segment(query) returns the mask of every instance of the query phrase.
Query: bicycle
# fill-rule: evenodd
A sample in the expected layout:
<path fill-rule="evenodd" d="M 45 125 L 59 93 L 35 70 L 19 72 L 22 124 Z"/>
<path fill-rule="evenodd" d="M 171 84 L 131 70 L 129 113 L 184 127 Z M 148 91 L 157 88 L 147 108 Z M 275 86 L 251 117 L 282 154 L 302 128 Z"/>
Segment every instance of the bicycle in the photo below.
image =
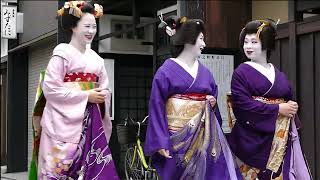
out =
<path fill-rule="evenodd" d="M 127 149 L 125 156 L 125 160 L 124 164 L 125 168 L 125 175 L 127 180 L 156 180 L 160 179 L 158 177 L 155 169 L 151 167 L 151 158 L 149 157 L 145 157 L 141 143 L 140 136 L 141 129 L 141 125 L 144 124 L 148 117 L 147 115 L 141 122 L 137 122 L 133 120 L 129 117 L 130 123 L 132 123 L 135 127 L 137 126 L 138 128 L 136 136 L 136 141 L 132 145 L 132 146 Z"/>

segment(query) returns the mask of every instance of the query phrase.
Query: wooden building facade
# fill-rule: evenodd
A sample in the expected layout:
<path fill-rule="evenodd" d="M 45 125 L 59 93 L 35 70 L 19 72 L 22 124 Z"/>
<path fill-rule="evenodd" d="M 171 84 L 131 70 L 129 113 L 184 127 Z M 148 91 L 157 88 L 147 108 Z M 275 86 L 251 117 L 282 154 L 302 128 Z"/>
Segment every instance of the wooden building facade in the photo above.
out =
<path fill-rule="evenodd" d="M 246 23 L 252 19 L 253 0 L 226 1 L 222 0 L 208 1 L 170 1 L 154 0 L 150 1 L 130 0 L 120 1 L 116 0 L 104 1 L 96 1 L 104 6 L 104 14 L 112 14 L 130 16 L 132 27 L 107 34 L 98 34 L 92 48 L 98 51 L 99 41 L 130 32 L 136 33 L 139 29 L 149 26 L 153 26 L 153 42 L 144 42 L 145 46 L 153 46 L 153 55 L 140 55 L 109 53 L 99 53 L 103 58 L 115 60 L 115 114 L 113 123 L 115 127 L 127 113 L 136 112 L 135 119 L 139 119 L 149 111 L 147 106 L 152 77 L 165 58 L 170 56 L 167 36 L 158 31 L 157 27 L 159 20 L 157 16 L 160 11 L 168 11 L 167 15 L 177 15 L 203 19 L 206 25 L 205 39 L 207 46 L 204 52 L 228 55 L 235 55 L 235 68 L 242 62 L 238 44 L 238 37 L 241 30 Z M 299 115 L 304 125 L 301 131 L 301 139 L 314 179 L 320 179 L 320 132 L 316 130 L 320 128 L 320 14 L 320 2 L 314 1 L 289 0 L 288 5 L 288 22 L 279 25 L 276 47 L 270 61 L 287 74 L 294 88 L 296 97 L 300 107 Z M 32 54 L 29 46 L 18 43 L 13 49 L 21 45 L 22 49 L 12 50 L 9 54 L 8 62 L 1 64 L 1 74 L 6 73 L 2 82 L 6 82 L 6 86 L 1 86 L 1 125 L 7 126 L 4 136 L 7 141 L 5 154 L 1 153 L 1 159 L 5 158 L 10 172 L 23 171 L 27 169 L 28 160 L 27 156 L 28 142 L 27 137 L 31 126 L 26 116 L 28 109 L 26 94 L 28 90 L 28 60 L 28 55 Z M 67 41 L 63 35 L 56 22 L 49 27 L 52 32 L 52 36 L 56 39 L 54 44 Z M 120 148 L 117 139 L 116 129 L 114 129 L 112 143 L 115 160 L 119 160 L 121 154 L 117 154 Z M 128 86 L 128 78 L 133 78 L 133 74 L 128 74 L 132 68 L 135 80 L 130 82 L 141 82 L 141 86 L 136 83 Z M 138 108 L 133 108 L 129 106 L 122 106 L 123 100 L 129 100 L 125 104 L 132 102 L 133 106 L 144 105 Z M 146 93 L 139 98 L 131 92 L 142 90 Z M 140 17 L 147 17 L 153 19 L 146 23 L 140 22 Z M 57 7 L 63 6 L 64 1 L 60 0 L 52 3 Z M 317 14 L 309 18 L 302 18 L 306 13 Z M 27 1 L 19 8 L 27 10 Z M 2 114 L 3 109 L 7 115 Z M 1 140 L 3 143 L 3 137 L 1 133 Z M 16 124 L 21 125 L 17 129 Z M 12 81 L 19 78 L 19 81 Z"/>

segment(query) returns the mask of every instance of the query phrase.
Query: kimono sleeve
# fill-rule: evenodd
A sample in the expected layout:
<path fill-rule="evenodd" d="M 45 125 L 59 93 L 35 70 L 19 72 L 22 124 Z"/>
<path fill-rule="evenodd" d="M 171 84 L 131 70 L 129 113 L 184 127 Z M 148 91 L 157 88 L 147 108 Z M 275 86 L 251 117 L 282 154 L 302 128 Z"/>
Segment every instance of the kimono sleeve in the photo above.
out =
<path fill-rule="evenodd" d="M 244 127 L 248 128 L 252 128 L 256 131 L 269 133 L 273 133 L 275 130 L 275 123 L 278 116 L 279 106 L 275 104 L 267 104 L 254 100 L 251 95 L 249 91 L 248 83 L 246 83 L 247 79 L 236 71 L 235 71 L 232 78 L 231 82 L 231 86 L 233 109 L 235 115 L 237 120 L 237 123 L 241 123 Z"/>
<path fill-rule="evenodd" d="M 59 56 L 54 55 L 49 62 L 46 71 L 42 88 L 43 88 L 43 92 L 47 102 L 53 110 L 61 115 L 70 121 L 79 121 L 79 117 L 82 117 L 85 111 L 88 99 L 88 92 L 84 91 L 74 90 L 64 87 L 64 78 L 67 71 L 68 64 L 68 60 Z"/>
<path fill-rule="evenodd" d="M 166 102 L 168 95 L 169 82 L 161 72 L 155 75 L 152 85 L 152 88 L 149 103 L 149 115 L 147 131 L 146 138 L 145 146 L 145 151 L 147 155 L 152 155 L 156 152 L 161 149 L 165 149 L 170 150 L 170 140 L 168 128 L 168 124 L 166 114 Z"/>
<path fill-rule="evenodd" d="M 108 142 L 110 138 L 112 130 L 112 123 L 110 117 L 110 110 L 111 96 L 111 92 L 110 90 L 106 90 L 107 94 L 105 99 L 104 106 L 99 106 L 102 108 L 104 108 L 104 112 L 105 112 L 103 117 L 103 124 L 106 137 Z M 103 89 L 109 89 L 109 81 L 108 77 L 103 61 L 102 62 L 101 69 L 99 75 L 99 87 Z"/>

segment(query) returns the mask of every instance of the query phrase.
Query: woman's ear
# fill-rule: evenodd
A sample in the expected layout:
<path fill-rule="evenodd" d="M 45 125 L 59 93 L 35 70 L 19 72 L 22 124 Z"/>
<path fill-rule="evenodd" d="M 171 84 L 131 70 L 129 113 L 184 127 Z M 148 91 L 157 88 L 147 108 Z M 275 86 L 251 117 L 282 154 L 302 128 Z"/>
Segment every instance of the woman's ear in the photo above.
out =
<path fill-rule="evenodd" d="M 70 29 L 71 33 L 74 33 L 76 30 L 76 26 L 71 28 Z"/>

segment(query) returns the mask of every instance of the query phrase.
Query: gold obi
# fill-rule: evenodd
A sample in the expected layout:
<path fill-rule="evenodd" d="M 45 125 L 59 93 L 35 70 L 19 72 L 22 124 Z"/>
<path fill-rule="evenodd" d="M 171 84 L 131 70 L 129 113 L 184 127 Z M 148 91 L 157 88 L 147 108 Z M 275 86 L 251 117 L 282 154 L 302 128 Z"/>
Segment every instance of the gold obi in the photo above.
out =
<path fill-rule="evenodd" d="M 192 118 L 199 113 L 200 113 L 205 109 L 205 105 L 206 95 L 202 94 L 187 94 L 185 95 L 178 94 L 171 96 L 167 101 L 166 105 L 166 109 L 168 122 L 168 127 L 171 132 L 175 132 L 178 131 L 186 125 L 191 119 Z"/>
<path fill-rule="evenodd" d="M 275 131 L 270 152 L 268 161 L 266 167 L 268 169 L 275 173 L 278 172 L 279 169 L 283 161 L 286 152 L 286 148 L 289 135 L 290 119 L 292 119 L 285 116 L 279 114 L 275 125 Z M 267 98 L 255 96 L 253 96 L 253 99 L 267 104 L 277 104 L 284 103 L 286 102 L 283 98 L 278 99 L 272 98 Z"/>

